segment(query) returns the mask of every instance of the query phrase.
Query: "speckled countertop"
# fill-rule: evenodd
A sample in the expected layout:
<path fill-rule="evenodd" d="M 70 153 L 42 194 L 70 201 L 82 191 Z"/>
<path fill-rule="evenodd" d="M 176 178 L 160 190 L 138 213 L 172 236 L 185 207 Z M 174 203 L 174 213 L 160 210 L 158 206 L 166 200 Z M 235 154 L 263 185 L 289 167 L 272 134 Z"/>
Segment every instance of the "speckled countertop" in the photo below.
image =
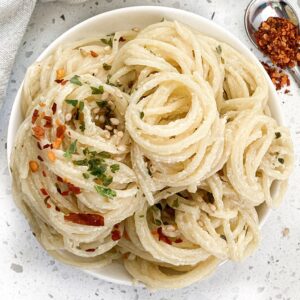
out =
<path fill-rule="evenodd" d="M 300 202 L 298 198 L 300 193 L 300 170 L 299 165 L 300 143 L 300 92 L 293 84 L 289 94 L 285 95 L 280 94 L 286 123 L 292 129 L 297 157 L 295 170 L 290 182 L 290 186 L 284 202 L 279 209 L 272 213 L 262 230 L 262 241 L 256 253 L 242 263 L 226 263 L 210 278 L 202 282 L 180 290 L 151 292 L 144 288 L 123 286 L 102 281 L 77 269 L 60 264 L 47 255 L 34 238 L 24 218 L 13 203 L 11 195 L 11 186 L 6 159 L 6 132 L 11 106 L 26 69 L 53 40 L 70 27 L 92 16 L 108 10 L 126 6 L 141 5 L 164 5 L 192 11 L 213 20 L 232 32 L 251 48 L 243 27 L 243 14 L 249 0 L 188 0 L 184 1 L 166 0 L 139 1 L 135 0 L 100 0 L 72 6 L 59 3 L 38 3 L 19 51 L 13 70 L 6 99 L 2 106 L 0 117 L 0 280 L 0 299 L 110 299 L 155 299 L 159 300 L 194 299 L 203 300 L 226 299 L 243 300 L 300 299 Z M 300 15 L 300 7 L 295 0 L 290 0 L 294 4 Z"/>

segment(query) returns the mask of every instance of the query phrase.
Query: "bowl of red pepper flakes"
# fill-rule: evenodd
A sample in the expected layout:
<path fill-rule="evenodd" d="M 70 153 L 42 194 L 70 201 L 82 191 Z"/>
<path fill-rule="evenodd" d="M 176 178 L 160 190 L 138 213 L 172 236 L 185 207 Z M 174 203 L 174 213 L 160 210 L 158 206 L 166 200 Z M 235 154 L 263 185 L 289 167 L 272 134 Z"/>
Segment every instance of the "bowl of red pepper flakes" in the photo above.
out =
<path fill-rule="evenodd" d="M 258 30 L 255 34 L 256 42 L 260 50 L 271 59 L 272 63 L 282 69 L 288 68 L 292 68 L 297 65 L 300 66 L 300 36 L 298 27 L 288 20 L 283 18 L 275 17 L 269 17 L 266 21 L 262 22 Z M 290 83 L 287 75 L 282 70 L 272 67 L 265 63 L 263 65 L 268 73 L 277 90 Z"/>

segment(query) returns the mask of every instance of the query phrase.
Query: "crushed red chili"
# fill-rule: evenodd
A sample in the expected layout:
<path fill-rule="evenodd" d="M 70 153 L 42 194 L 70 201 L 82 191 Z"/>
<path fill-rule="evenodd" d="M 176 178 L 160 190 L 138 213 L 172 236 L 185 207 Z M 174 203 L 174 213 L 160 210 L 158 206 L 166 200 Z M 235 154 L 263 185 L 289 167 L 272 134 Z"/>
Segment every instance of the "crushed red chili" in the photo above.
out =
<path fill-rule="evenodd" d="M 296 65 L 300 65 L 300 53 L 299 49 L 300 41 L 300 37 L 297 26 L 296 27 L 293 23 L 286 19 L 277 17 L 269 17 L 266 21 L 262 22 L 257 32 L 255 33 L 255 37 L 258 45 L 263 52 L 270 57 L 273 63 L 282 68 L 290 67 L 294 67 Z"/>
<path fill-rule="evenodd" d="M 41 126 L 36 126 L 32 128 L 33 132 L 33 134 L 36 138 L 40 140 L 40 139 L 44 137 L 45 131 Z"/>
<path fill-rule="evenodd" d="M 81 189 L 78 187 L 77 187 L 70 183 L 67 183 L 69 191 L 75 194 L 79 194 L 81 193 Z"/>
<path fill-rule="evenodd" d="M 89 249 L 84 250 L 87 252 L 93 252 L 97 249 L 91 248 Z"/>
<path fill-rule="evenodd" d="M 121 239 L 121 234 L 119 230 L 113 230 L 111 233 L 112 240 L 115 241 Z"/>
<path fill-rule="evenodd" d="M 276 88 L 276 90 L 278 90 L 282 88 L 284 86 L 288 86 L 290 85 L 290 81 L 288 75 L 282 71 L 282 70 L 275 67 L 271 67 L 271 66 L 264 62 L 262 62 L 262 64 L 267 72 L 272 81 Z"/>
<path fill-rule="evenodd" d="M 51 107 L 53 115 L 54 113 L 55 115 L 57 108 L 57 104 L 55 103 L 53 103 L 52 107 Z"/>
<path fill-rule="evenodd" d="M 44 177 L 47 177 L 46 173 L 43 169 L 42 174 Z"/>
<path fill-rule="evenodd" d="M 71 213 L 69 214 L 64 216 L 64 218 L 67 222 L 68 221 L 78 224 L 93 226 L 104 226 L 104 217 L 101 215 L 97 214 L 93 214 L 75 213 Z"/>
<path fill-rule="evenodd" d="M 38 160 L 43 161 L 44 161 L 42 157 L 39 155 L 37 157 Z"/>
<path fill-rule="evenodd" d="M 35 109 L 32 115 L 32 124 L 34 124 L 39 116 L 39 111 L 36 109 Z"/>
<path fill-rule="evenodd" d="M 175 243 L 181 243 L 183 240 L 181 238 L 177 238 L 175 241 Z"/>
<path fill-rule="evenodd" d="M 43 195 L 48 196 L 48 193 L 45 188 L 41 188 L 40 190 Z"/>
<path fill-rule="evenodd" d="M 51 128 L 52 126 L 52 117 L 48 116 L 44 116 L 43 119 L 46 121 L 44 125 L 45 128 Z"/>
<path fill-rule="evenodd" d="M 64 134 L 66 130 L 66 126 L 64 125 L 59 125 L 57 128 L 56 133 L 56 137 L 59 138 L 63 138 Z"/>
<path fill-rule="evenodd" d="M 172 243 L 172 242 L 167 236 L 163 234 L 162 229 L 162 227 L 158 227 L 157 230 L 158 235 L 159 237 L 159 241 L 162 241 L 166 243 L 171 245 Z"/>
<path fill-rule="evenodd" d="M 48 201 L 50 198 L 50 196 L 47 196 L 44 200 L 44 202 L 47 208 L 51 208 L 51 206 L 48 202 Z"/>

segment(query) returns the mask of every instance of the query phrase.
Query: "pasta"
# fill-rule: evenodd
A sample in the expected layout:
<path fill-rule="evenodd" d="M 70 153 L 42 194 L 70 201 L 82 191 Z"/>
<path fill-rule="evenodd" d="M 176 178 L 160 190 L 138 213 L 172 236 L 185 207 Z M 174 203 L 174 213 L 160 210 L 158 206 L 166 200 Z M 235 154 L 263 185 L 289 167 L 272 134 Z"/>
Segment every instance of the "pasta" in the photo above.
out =
<path fill-rule="evenodd" d="M 175 21 L 163 21 L 139 30 L 135 29 L 115 33 L 107 36 L 101 35 L 58 47 L 50 56 L 30 67 L 24 80 L 22 106 L 24 121 L 18 131 L 11 161 L 14 198 L 28 220 L 37 239 L 50 254 L 63 262 L 85 268 L 101 267 L 117 260 L 122 262 L 134 279 L 154 288 L 177 288 L 189 285 L 211 274 L 221 262 L 228 259 L 241 262 L 257 248 L 260 239 L 259 226 L 259 211 L 264 206 L 277 207 L 283 197 L 293 165 L 293 147 L 288 130 L 277 124 L 268 107 L 268 87 L 264 76 L 257 66 L 227 44 L 211 38 Z"/>

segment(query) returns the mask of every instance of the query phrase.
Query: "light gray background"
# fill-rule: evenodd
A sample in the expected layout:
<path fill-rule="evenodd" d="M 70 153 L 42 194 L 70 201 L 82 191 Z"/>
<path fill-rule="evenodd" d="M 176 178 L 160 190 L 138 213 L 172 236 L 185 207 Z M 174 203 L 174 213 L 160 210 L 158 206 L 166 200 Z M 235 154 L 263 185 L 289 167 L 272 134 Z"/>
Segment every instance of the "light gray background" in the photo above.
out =
<path fill-rule="evenodd" d="M 0 299 L 113 299 L 157 299 L 161 300 L 192 299 L 202 300 L 227 299 L 259 300 L 280 299 L 300 299 L 300 203 L 299 199 L 300 185 L 299 155 L 300 151 L 300 93 L 293 83 L 289 95 L 280 94 L 282 107 L 288 126 L 292 129 L 297 156 L 296 169 L 291 179 L 289 190 L 281 207 L 272 213 L 262 230 L 262 239 L 259 250 L 243 263 L 228 263 L 223 266 L 209 279 L 180 290 L 151 292 L 143 288 L 128 287 L 105 282 L 74 268 L 60 264 L 47 255 L 33 237 L 25 220 L 12 201 L 10 180 L 6 163 L 6 133 L 11 106 L 26 69 L 55 38 L 74 25 L 90 17 L 105 11 L 121 7 L 137 5 L 164 5 L 188 10 L 208 18 L 214 14 L 214 21 L 230 31 L 252 48 L 244 32 L 243 21 L 244 11 L 249 0 L 192 0 L 188 1 L 162 0 L 143 1 L 131 0 L 100 0 L 72 6 L 59 3 L 38 3 L 31 20 L 16 60 L 8 89 L 8 94 L 2 106 L 0 117 L 0 275 Z M 284 237 L 281 232 L 285 228 L 289 228 L 289 234 Z M 296 0 L 291 0 L 298 11 L 300 13 Z"/>

